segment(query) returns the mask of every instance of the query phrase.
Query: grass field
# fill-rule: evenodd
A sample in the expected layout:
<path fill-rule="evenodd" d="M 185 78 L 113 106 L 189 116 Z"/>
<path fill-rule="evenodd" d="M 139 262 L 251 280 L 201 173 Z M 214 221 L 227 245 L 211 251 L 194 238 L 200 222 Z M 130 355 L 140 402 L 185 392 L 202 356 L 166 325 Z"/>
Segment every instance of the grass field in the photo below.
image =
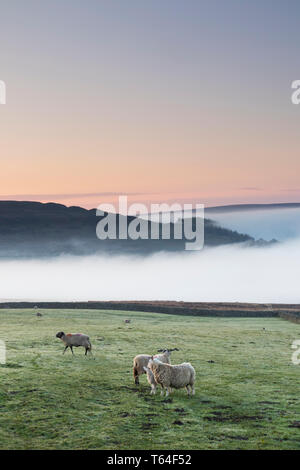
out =
<path fill-rule="evenodd" d="M 291 363 L 292 341 L 300 338 L 300 326 L 277 318 L 265 319 L 192 317 L 136 312 L 84 310 L 42 310 L 43 318 L 37 318 L 33 310 L 0 310 L 0 339 L 7 342 L 7 364 L 0 366 L 0 449 L 245 449 L 300 449 L 300 402 L 299 387 L 300 367 Z M 138 353 L 155 353 L 158 348 L 176 346 L 181 350 L 172 354 L 173 363 L 190 361 L 196 369 L 196 396 L 188 398 L 185 390 L 176 390 L 167 400 L 159 394 L 150 397 L 150 388 L 144 375 L 138 388 L 133 384 L 132 359 Z M 68 351 L 62 356 L 63 345 L 54 335 L 61 330 L 68 332 L 82 332 L 90 335 L 93 346 L 94 357 L 85 357 L 83 348 L 75 349 L 75 357 Z M 132 318 L 131 324 L 125 325 L 124 318 Z"/>

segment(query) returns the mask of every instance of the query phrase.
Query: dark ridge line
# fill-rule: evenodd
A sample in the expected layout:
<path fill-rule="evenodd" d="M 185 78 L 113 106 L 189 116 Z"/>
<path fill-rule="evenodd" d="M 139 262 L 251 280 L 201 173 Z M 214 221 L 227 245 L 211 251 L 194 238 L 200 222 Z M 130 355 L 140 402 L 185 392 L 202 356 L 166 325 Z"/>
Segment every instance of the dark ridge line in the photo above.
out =
<path fill-rule="evenodd" d="M 213 212 L 211 213 L 220 212 L 230 212 L 249 211 L 275 209 L 300 209 L 300 202 L 274 202 L 276 203 L 263 204 L 265 203 L 259 204 L 230 204 L 222 206 L 213 206 L 205 207 L 205 212 Z"/>
<path fill-rule="evenodd" d="M 131 312 L 163 313 L 165 314 L 207 317 L 259 318 L 272 318 L 276 317 L 300 323 L 300 304 L 271 304 L 223 303 L 208 303 L 174 302 L 153 302 L 111 301 L 90 301 L 88 302 L 0 302 L 0 309 L 31 309 L 35 310 L 35 307 L 39 309 L 72 309 L 95 310 L 121 310 Z"/>

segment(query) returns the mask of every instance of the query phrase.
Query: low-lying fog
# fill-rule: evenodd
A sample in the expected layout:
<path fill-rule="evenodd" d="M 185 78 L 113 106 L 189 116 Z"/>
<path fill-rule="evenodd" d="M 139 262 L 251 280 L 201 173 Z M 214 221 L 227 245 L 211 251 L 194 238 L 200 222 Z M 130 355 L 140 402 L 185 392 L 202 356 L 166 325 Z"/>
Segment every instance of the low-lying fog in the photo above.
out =
<path fill-rule="evenodd" d="M 0 300 L 49 300 L 56 301 L 103 300 L 162 300 L 197 301 L 226 301 L 284 303 L 300 303 L 300 237 L 299 239 L 263 248 L 253 248 L 233 245 L 207 249 L 199 252 L 183 252 L 179 254 L 159 254 L 149 257 L 108 257 L 102 256 L 80 257 L 61 257 L 49 260 L 0 261 Z"/>
<path fill-rule="evenodd" d="M 237 231 L 241 233 L 245 233 L 255 238 L 262 238 L 266 240 L 276 239 L 282 241 L 296 238 L 300 238 L 300 208 L 291 208 L 289 209 L 276 209 L 233 211 L 235 212 L 223 213 L 218 213 L 206 214 L 207 217 L 216 221 L 222 227 Z"/>

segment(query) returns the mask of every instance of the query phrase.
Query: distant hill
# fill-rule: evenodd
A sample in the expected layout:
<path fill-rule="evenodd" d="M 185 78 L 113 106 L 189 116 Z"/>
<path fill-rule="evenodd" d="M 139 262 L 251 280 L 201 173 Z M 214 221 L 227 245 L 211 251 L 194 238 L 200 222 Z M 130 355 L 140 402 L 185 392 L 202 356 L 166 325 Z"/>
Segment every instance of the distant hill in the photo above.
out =
<path fill-rule="evenodd" d="M 144 254 L 162 251 L 183 251 L 185 240 L 177 240 L 173 238 L 174 226 L 171 231 L 171 240 L 109 240 L 101 241 L 96 236 L 96 226 L 100 219 L 96 214 L 96 209 L 89 210 L 79 207 L 67 207 L 61 204 L 50 203 L 9 201 L 0 201 L 0 258 L 33 257 L 46 257 L 64 254 L 77 255 L 88 255 L 98 253 L 121 254 Z M 220 227 L 210 220 L 205 220 L 205 245 L 210 246 L 246 242 L 253 244 L 257 243 L 252 237 Z M 117 223 L 124 217 L 117 214 Z M 136 218 L 128 217 L 127 224 Z"/>
<path fill-rule="evenodd" d="M 300 203 L 276 203 L 272 204 L 242 204 L 230 205 L 210 207 L 205 208 L 205 213 L 208 214 L 220 213 L 231 212 L 250 211 L 265 210 L 270 210 L 291 209 L 295 209 L 300 208 Z"/>

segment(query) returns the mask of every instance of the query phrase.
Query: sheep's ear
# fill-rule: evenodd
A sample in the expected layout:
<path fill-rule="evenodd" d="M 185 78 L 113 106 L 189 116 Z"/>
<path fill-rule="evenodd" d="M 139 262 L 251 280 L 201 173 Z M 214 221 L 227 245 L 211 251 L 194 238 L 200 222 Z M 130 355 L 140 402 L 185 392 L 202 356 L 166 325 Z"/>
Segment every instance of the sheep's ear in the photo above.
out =
<path fill-rule="evenodd" d="M 144 366 L 145 367 L 143 367 L 146 373 L 148 370 L 148 368 Z"/>
<path fill-rule="evenodd" d="M 158 349 L 157 352 L 163 352 L 165 350 L 162 349 Z"/>

